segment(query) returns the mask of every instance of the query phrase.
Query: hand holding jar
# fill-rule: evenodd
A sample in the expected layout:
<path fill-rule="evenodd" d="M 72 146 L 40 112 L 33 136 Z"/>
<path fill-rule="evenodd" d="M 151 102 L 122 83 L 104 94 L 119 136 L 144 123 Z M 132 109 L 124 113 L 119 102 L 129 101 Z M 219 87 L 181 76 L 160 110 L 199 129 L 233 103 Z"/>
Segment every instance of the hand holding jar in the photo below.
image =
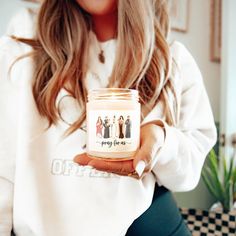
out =
<path fill-rule="evenodd" d="M 90 157 L 85 153 L 80 155 L 77 155 L 74 159 L 75 162 L 81 165 L 88 165 L 93 167 L 98 170 L 115 173 L 116 174 L 129 176 L 134 177 L 139 179 L 143 177 L 147 173 L 151 171 L 153 167 L 156 162 L 157 154 L 160 148 L 164 142 L 164 132 L 163 128 L 155 124 L 147 124 L 141 127 L 140 138 L 140 147 L 137 151 L 133 158 L 133 159 L 118 161 L 112 161 L 99 159 L 95 159 Z"/>
<path fill-rule="evenodd" d="M 156 163 L 155 159 L 160 148 L 164 142 L 164 129 L 157 124 L 148 123 L 140 128 L 140 104 L 138 100 L 138 91 L 127 89 L 99 89 L 97 90 L 93 90 L 88 94 L 87 113 L 87 153 L 77 155 L 74 159 L 75 162 L 81 165 L 89 165 L 99 170 L 113 173 L 121 175 L 125 175 L 137 178 L 141 178 L 152 169 L 153 165 Z"/>

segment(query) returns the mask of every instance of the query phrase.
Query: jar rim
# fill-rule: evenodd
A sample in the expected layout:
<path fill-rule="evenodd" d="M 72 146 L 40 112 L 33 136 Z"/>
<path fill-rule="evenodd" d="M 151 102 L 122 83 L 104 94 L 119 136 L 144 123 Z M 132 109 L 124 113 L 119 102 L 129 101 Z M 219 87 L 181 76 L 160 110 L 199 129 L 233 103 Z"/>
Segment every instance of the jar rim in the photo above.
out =
<path fill-rule="evenodd" d="M 134 89 L 122 88 L 96 88 L 98 89 L 93 89 L 89 90 L 88 95 L 88 99 L 89 101 L 94 100 L 112 100 L 110 99 L 116 100 L 114 99 L 121 100 L 133 100 L 133 99 L 138 101 L 139 99 L 139 91 Z"/>
<path fill-rule="evenodd" d="M 134 89 L 122 88 L 98 88 L 96 89 L 91 89 L 87 92 L 89 93 L 102 92 L 114 92 L 112 91 L 116 92 L 120 92 L 124 93 L 122 92 L 138 93 L 138 90 Z"/>

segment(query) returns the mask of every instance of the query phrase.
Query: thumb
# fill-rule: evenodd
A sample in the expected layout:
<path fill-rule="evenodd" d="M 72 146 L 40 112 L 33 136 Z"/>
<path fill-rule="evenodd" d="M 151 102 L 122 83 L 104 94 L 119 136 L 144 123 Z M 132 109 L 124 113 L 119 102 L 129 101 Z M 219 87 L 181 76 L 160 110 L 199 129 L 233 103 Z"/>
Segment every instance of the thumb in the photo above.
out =
<path fill-rule="evenodd" d="M 144 171 L 147 172 L 150 170 L 152 158 L 152 149 L 153 149 L 150 145 L 146 144 L 139 149 L 134 158 L 133 162 L 133 166 L 135 170 L 139 176 L 140 178 L 143 175 Z"/>

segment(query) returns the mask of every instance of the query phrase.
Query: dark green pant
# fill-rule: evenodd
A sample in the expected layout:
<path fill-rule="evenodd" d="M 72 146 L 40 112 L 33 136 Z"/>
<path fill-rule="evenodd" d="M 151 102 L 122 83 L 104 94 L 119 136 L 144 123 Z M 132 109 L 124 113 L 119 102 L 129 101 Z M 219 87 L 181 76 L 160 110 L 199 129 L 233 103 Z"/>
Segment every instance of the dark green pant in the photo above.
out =
<path fill-rule="evenodd" d="M 184 222 L 182 217 L 179 211 L 175 201 L 171 193 L 166 188 L 162 187 L 158 187 L 156 186 L 152 203 L 150 207 L 139 217 L 135 220 L 128 230 L 126 236 L 190 236 L 191 234 Z"/>

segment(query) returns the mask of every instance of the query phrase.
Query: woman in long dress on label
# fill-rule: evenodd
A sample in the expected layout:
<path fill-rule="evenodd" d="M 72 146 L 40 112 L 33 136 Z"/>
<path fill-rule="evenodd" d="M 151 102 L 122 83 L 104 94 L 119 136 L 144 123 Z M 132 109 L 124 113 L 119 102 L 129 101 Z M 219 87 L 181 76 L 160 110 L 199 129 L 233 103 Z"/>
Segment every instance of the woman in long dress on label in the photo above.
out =
<path fill-rule="evenodd" d="M 110 138 L 110 121 L 106 115 L 103 125 L 104 127 L 104 138 L 107 138 L 105 139 Z"/>
<path fill-rule="evenodd" d="M 117 128 L 116 116 L 113 116 L 113 119 L 111 125 L 111 136 L 114 140 L 116 138 Z"/>
<path fill-rule="evenodd" d="M 130 116 L 127 116 L 127 118 L 125 122 L 125 138 L 131 138 L 131 128 L 132 122 L 131 124 Z"/>
<path fill-rule="evenodd" d="M 123 116 L 120 116 L 118 120 L 119 130 L 119 138 L 122 139 L 124 138 L 124 129 L 125 127 L 124 120 Z"/>
<path fill-rule="evenodd" d="M 101 117 L 99 116 L 97 121 L 96 124 L 96 136 L 100 138 L 102 137 L 103 122 L 102 121 Z"/>

